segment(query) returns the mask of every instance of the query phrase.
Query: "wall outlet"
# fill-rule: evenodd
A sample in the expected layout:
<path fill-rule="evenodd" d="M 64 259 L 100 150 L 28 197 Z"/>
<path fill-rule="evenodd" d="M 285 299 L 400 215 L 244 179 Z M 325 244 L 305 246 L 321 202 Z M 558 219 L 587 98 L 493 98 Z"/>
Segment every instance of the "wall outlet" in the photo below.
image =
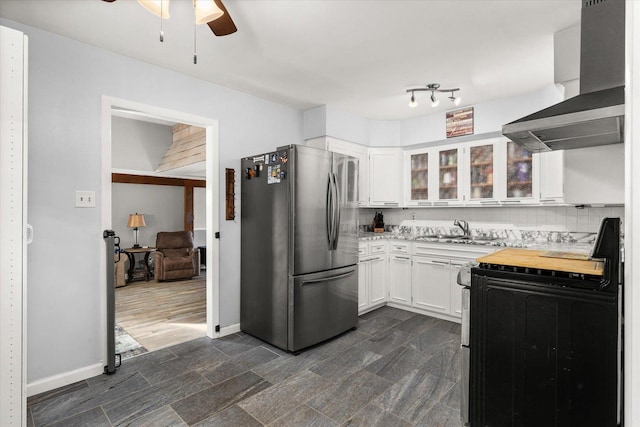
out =
<path fill-rule="evenodd" d="M 95 191 L 83 191 L 77 190 L 75 194 L 75 207 L 82 208 L 96 208 L 96 203 L 95 199 L 96 199 Z"/>
<path fill-rule="evenodd" d="M 411 213 L 411 220 L 416 220 L 416 215 L 415 213 Z"/>

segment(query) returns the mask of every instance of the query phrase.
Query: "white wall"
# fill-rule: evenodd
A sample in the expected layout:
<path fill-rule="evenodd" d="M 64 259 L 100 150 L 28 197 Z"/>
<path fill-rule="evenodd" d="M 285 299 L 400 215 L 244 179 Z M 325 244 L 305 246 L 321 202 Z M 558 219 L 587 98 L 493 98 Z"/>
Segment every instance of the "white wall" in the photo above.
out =
<path fill-rule="evenodd" d="M 194 222 L 194 246 L 206 246 L 206 192 L 205 188 L 197 187 L 194 190 L 193 198 Z M 224 203 L 222 196 L 220 202 L 220 203 Z"/>
<path fill-rule="evenodd" d="M 173 137 L 172 127 L 171 126 L 112 116 L 112 168 L 117 169 L 122 169 L 146 172 L 154 172 L 157 168 L 165 153 L 172 143 Z"/>
<path fill-rule="evenodd" d="M 518 96 L 490 101 L 474 105 L 474 135 L 479 135 L 501 131 L 503 125 L 557 103 L 563 100 L 563 87 L 553 85 L 533 93 Z M 402 142 L 403 146 L 446 140 L 446 111 L 422 116 L 402 122 Z M 449 142 L 458 142 L 460 138 L 450 138 Z M 458 109 L 465 108 L 461 105 Z"/>
<path fill-rule="evenodd" d="M 369 122 L 370 130 L 369 145 L 374 147 L 381 146 L 398 146 L 402 145 L 402 122 L 398 121 L 375 121 L 373 120 Z"/>
<path fill-rule="evenodd" d="M 501 133 L 502 125 L 518 119 L 564 100 L 564 87 L 560 85 L 552 85 L 535 92 L 509 98 L 497 99 L 474 105 L 474 135 L 448 139 L 446 137 L 446 112 L 433 113 L 402 121 L 389 121 L 367 120 L 331 106 L 325 105 L 304 112 L 304 140 L 322 136 L 330 136 L 347 141 L 369 146 L 407 146 L 432 143 L 459 142 L 475 138 Z M 456 109 L 467 107 L 462 105 Z"/>
<path fill-rule="evenodd" d="M 302 113 L 293 109 L 138 61 L 11 21 L 0 19 L 0 24 L 23 31 L 29 38 L 29 199 L 28 222 L 33 225 L 36 237 L 28 249 L 28 383 L 96 364 L 102 361 L 100 305 L 101 285 L 105 279 L 97 276 L 104 246 L 99 205 L 94 209 L 74 209 L 74 192 L 78 189 L 96 191 L 97 201 L 101 201 L 101 112 L 103 95 L 114 97 L 219 120 L 220 162 L 219 193 L 224 194 L 224 168 L 240 168 L 240 157 L 266 151 L 287 143 L 302 143 Z M 220 282 L 220 311 L 221 327 L 239 322 L 240 263 L 240 226 L 238 221 L 221 221 Z M 224 219 L 224 203 L 220 202 L 220 217 Z"/>
<path fill-rule="evenodd" d="M 144 246 L 154 246 L 157 233 L 163 231 L 180 231 L 184 229 L 184 186 L 173 186 L 138 184 L 112 183 L 112 228 L 121 239 L 121 248 L 132 247 L 135 241 L 133 229 L 127 227 L 128 218 L 130 213 L 139 213 L 144 215 L 146 226 L 139 229 L 139 245 Z"/>

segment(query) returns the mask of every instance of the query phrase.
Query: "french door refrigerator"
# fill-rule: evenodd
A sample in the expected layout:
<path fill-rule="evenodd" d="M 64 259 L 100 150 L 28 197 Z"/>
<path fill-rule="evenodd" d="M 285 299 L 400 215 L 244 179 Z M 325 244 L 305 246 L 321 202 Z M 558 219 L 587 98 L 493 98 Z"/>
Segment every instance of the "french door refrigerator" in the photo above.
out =
<path fill-rule="evenodd" d="M 242 159 L 241 202 L 241 330 L 285 350 L 295 352 L 333 337 L 357 325 L 358 273 L 358 159 L 349 156 L 299 145 L 283 146 L 274 151 Z"/>

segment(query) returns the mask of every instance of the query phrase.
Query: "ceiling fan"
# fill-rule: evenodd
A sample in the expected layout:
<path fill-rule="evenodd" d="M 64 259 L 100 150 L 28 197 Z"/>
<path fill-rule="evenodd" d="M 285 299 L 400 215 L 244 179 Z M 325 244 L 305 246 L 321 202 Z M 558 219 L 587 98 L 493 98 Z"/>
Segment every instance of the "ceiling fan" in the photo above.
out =
<path fill-rule="evenodd" d="M 202 24 L 206 23 L 216 36 L 223 36 L 231 34 L 237 31 L 236 27 L 226 8 L 223 4 L 221 0 L 193 0 L 196 16 L 196 24 Z M 151 12 L 162 18 L 169 18 L 168 8 L 169 0 L 137 0 L 141 5 Z M 113 2 L 116 0 L 102 0 L 106 2 Z"/>

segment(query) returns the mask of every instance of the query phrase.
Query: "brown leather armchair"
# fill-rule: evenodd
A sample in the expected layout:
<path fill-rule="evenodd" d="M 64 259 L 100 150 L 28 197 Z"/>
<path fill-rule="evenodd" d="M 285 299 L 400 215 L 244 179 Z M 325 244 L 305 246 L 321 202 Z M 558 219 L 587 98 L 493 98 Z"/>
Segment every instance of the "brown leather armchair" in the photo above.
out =
<path fill-rule="evenodd" d="M 193 244 L 193 234 L 189 231 L 179 231 L 175 232 L 158 232 L 156 240 L 156 250 L 153 254 L 154 258 L 154 275 L 156 280 L 160 281 L 182 279 L 189 279 L 200 274 L 199 251 Z"/>
<path fill-rule="evenodd" d="M 115 270 L 114 268 L 115 278 L 114 283 L 116 288 L 119 287 L 126 286 L 125 273 L 127 270 L 128 258 L 124 252 L 119 254 L 114 254 Z"/>

